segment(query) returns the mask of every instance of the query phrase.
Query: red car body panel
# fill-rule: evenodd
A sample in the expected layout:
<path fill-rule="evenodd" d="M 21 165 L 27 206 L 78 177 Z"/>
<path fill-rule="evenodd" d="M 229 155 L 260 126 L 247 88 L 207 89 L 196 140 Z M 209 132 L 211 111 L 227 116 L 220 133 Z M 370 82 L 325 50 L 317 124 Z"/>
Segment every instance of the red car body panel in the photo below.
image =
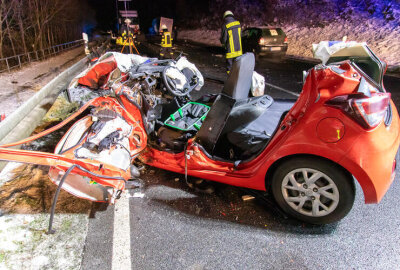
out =
<path fill-rule="evenodd" d="M 128 111 L 115 99 L 107 97 L 98 97 L 88 102 L 76 112 L 57 125 L 40 133 L 14 143 L 0 146 L 0 159 L 5 160 L 51 166 L 50 171 L 50 175 L 56 177 L 52 181 L 57 184 L 57 177 L 64 174 L 71 166 L 76 165 L 81 168 L 75 168 L 71 171 L 71 175 L 78 175 L 88 177 L 97 183 L 105 186 L 114 188 L 116 190 L 125 190 L 125 184 L 131 177 L 129 170 L 123 170 L 110 164 L 106 164 L 94 159 L 78 159 L 75 157 L 74 150 L 81 146 L 84 142 L 82 141 L 73 147 L 61 153 L 57 153 L 53 154 L 44 152 L 10 149 L 10 147 L 30 142 L 53 132 L 61 128 L 81 114 L 90 106 L 112 110 L 123 116 L 126 121 L 131 125 L 132 129 L 129 140 L 131 152 L 130 155 L 135 156 L 145 149 L 147 144 L 147 135 L 143 126 L 143 122 L 136 119 L 141 119 L 141 112 L 138 108 L 133 107 Z M 56 150 L 63 143 L 62 139 L 56 147 Z M 67 191 L 76 196 L 84 198 L 68 190 Z M 75 127 L 72 126 L 67 133 Z"/>
<path fill-rule="evenodd" d="M 392 116 L 390 124 L 383 121 L 373 129 L 366 129 L 341 109 L 327 104 L 335 97 L 346 95 L 358 94 L 362 74 L 347 61 L 337 65 L 337 71 L 328 66 L 318 66 L 310 70 L 298 100 L 285 116 L 263 151 L 250 160 L 244 160 L 238 164 L 212 157 L 193 138 L 188 141 L 186 152 L 174 153 L 157 150 L 147 143 L 146 122 L 138 104 L 133 103 L 134 97 L 129 96 L 129 91 L 125 91 L 123 85 L 114 91 L 118 98 L 108 97 L 100 97 L 91 101 L 62 123 L 42 133 L 13 144 L 0 146 L 0 159 L 29 162 L 52 166 L 54 170 L 65 172 L 72 164 L 79 164 L 90 172 L 97 171 L 97 176 L 77 170 L 72 172 L 86 176 L 105 186 L 109 186 L 121 191 L 126 187 L 122 180 L 108 181 L 104 176 L 121 176 L 124 181 L 131 176 L 129 172 L 111 166 L 105 167 L 100 166 L 99 162 L 88 159 L 76 159 L 71 151 L 64 154 L 54 154 L 8 149 L 7 147 L 28 142 L 50 133 L 66 124 L 90 105 L 97 107 L 110 109 L 118 113 L 134 128 L 129 138 L 132 160 L 136 158 L 149 165 L 171 171 L 236 186 L 266 191 L 270 179 L 266 178 L 281 160 L 300 155 L 314 156 L 332 161 L 333 166 L 339 165 L 356 178 L 363 189 L 366 203 L 377 203 L 382 199 L 394 178 L 394 161 L 400 142 L 400 120 L 395 105 L 391 102 Z"/>
<path fill-rule="evenodd" d="M 187 149 L 187 174 L 193 176 L 232 185 L 261 190 L 266 190 L 267 173 L 273 164 L 282 159 L 297 155 L 310 155 L 330 160 L 340 165 L 356 178 L 363 189 L 366 203 L 376 203 L 380 201 L 392 182 L 393 162 L 400 143 L 399 126 L 399 116 L 392 101 L 392 122 L 387 128 L 383 122 L 377 127 L 372 130 L 366 130 L 339 109 L 326 106 L 326 102 L 334 97 L 357 92 L 361 75 L 348 63 L 344 63 L 340 67 L 345 73 L 339 74 L 328 68 L 311 70 L 304 85 L 302 92 L 297 102 L 286 116 L 262 153 L 250 161 L 239 164 L 236 168 L 232 162 L 225 162 L 212 159 L 193 139 L 189 141 Z M 176 154 L 149 148 L 140 155 L 141 160 L 148 165 L 184 174 L 185 170 L 185 157 L 183 152 Z"/>

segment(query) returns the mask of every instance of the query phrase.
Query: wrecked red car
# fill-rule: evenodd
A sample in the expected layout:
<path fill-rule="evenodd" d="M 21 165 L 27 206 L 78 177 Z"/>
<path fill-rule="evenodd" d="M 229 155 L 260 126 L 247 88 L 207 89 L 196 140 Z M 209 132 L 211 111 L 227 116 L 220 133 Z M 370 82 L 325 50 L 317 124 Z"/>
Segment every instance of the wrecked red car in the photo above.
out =
<path fill-rule="evenodd" d="M 347 55 L 345 51 L 330 59 L 329 64 L 313 67 L 305 75 L 303 88 L 298 100 L 275 100 L 267 95 L 250 97 L 255 60 L 253 54 L 249 53 L 237 58 L 221 93 L 213 97 L 208 96 L 192 101 L 191 92 L 202 87 L 203 78 L 195 67 L 172 60 L 143 59 L 122 69 L 116 68 L 117 64 L 102 64 L 116 60 L 109 55 L 77 80 L 86 84 L 86 92 L 98 95 L 81 107 L 79 111 L 51 129 L 20 142 L 0 147 L 0 159 L 43 164 L 51 166 L 50 177 L 54 183 L 76 196 L 94 201 L 113 203 L 120 195 L 129 179 L 139 177 L 139 171 L 134 164 L 136 159 L 148 165 L 199 178 L 246 188 L 271 192 L 277 203 L 287 214 L 305 222 L 316 224 L 325 224 L 341 220 L 351 210 L 355 197 L 355 181 L 359 182 L 363 190 L 366 203 L 379 203 L 395 177 L 396 155 L 400 141 L 398 112 L 383 84 L 385 64 L 378 59 L 367 46 L 359 46 L 357 55 Z M 82 116 L 67 132 L 57 146 L 54 154 L 8 149 L 13 145 L 27 142 L 49 133 L 75 119 L 78 115 Z M 106 94 L 88 89 L 100 87 Z M 83 87 L 75 81 L 74 87 Z"/>

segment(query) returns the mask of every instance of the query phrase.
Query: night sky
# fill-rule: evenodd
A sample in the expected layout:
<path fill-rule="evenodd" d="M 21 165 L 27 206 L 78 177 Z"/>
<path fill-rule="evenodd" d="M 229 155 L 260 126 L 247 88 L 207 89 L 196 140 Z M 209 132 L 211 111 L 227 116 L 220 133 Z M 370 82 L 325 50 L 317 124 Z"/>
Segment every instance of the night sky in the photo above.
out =
<path fill-rule="evenodd" d="M 143 32 L 147 32 L 147 30 L 151 25 L 152 19 L 162 17 L 174 18 L 174 24 L 179 28 L 199 28 L 204 27 L 198 22 L 206 23 L 207 28 L 212 29 L 218 29 L 220 22 L 215 20 L 215 14 L 222 15 L 224 11 L 228 9 L 234 11 L 236 18 L 244 21 L 247 19 L 258 19 L 264 23 L 273 23 L 276 16 L 281 21 L 297 23 L 299 20 L 305 24 L 307 20 L 312 22 L 335 20 L 338 16 L 343 17 L 361 12 L 368 14 L 371 17 L 390 19 L 392 10 L 391 7 L 400 0 L 370 0 L 366 1 L 354 0 L 332 0 L 327 2 L 316 0 L 288 0 L 284 1 L 274 0 L 192 0 L 132 0 L 131 2 L 127 2 L 129 10 L 138 10 L 140 27 Z M 91 21 L 90 26 L 102 31 L 116 30 L 117 24 L 117 10 L 116 6 L 119 2 L 120 9 L 124 10 L 124 3 L 116 0 L 82 0 L 88 3 L 93 12 L 87 12 L 94 15 L 88 15 L 88 21 Z M 280 8 L 284 3 L 292 4 L 290 9 Z M 328 5 L 332 10 L 332 12 L 326 12 Z M 351 3 L 351 9 L 348 8 Z M 203 19 L 207 18 L 206 22 Z"/>
<path fill-rule="evenodd" d="M 131 2 L 126 2 L 131 6 L 127 9 L 137 10 L 139 14 L 140 28 L 145 29 L 151 26 L 151 21 L 155 18 L 163 16 L 163 17 L 174 18 L 174 23 L 179 26 L 179 22 L 192 15 L 207 12 L 208 8 L 208 1 L 188 0 L 146 0 L 142 1 L 134 0 Z M 96 29 L 106 31 L 111 29 L 115 30 L 117 19 L 116 0 L 86 0 L 95 13 L 95 20 L 97 23 Z M 124 7 L 123 2 L 119 2 L 120 8 Z"/>

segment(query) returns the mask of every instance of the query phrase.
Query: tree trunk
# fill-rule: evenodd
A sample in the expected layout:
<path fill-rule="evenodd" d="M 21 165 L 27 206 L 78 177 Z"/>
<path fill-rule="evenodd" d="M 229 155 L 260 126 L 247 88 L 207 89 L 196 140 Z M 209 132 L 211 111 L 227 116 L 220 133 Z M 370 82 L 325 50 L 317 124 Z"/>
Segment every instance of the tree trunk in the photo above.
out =
<path fill-rule="evenodd" d="M 0 28 L 0 57 L 2 58 L 4 57 L 3 52 L 3 24 L 1 22 L 3 22 L 3 13 L 5 9 L 5 0 L 1 0 L 0 9 L 0 23 L 1 23 Z"/>
<path fill-rule="evenodd" d="M 10 41 L 14 57 L 17 54 L 15 48 L 12 35 L 10 30 L 8 18 L 5 18 L 6 26 L 7 33 Z"/>
<path fill-rule="evenodd" d="M 52 45 L 50 35 L 50 27 L 47 27 L 47 37 L 48 47 L 52 47 Z"/>
<path fill-rule="evenodd" d="M 21 14 L 22 10 L 22 5 L 20 1 L 19 0 L 17 7 L 17 17 L 19 30 L 22 44 L 23 48 L 25 54 L 27 54 L 28 50 L 27 49 L 25 37 L 25 31 L 23 22 Z"/>

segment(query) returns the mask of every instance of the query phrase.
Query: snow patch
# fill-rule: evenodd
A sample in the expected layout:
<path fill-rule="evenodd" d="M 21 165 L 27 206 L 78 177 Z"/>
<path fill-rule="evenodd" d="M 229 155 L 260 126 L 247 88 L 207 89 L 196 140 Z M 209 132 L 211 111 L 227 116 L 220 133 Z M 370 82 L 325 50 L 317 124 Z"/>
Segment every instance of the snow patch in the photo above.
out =
<path fill-rule="evenodd" d="M 48 224 L 49 214 L 39 214 L 37 215 L 4 215 L 0 217 L 0 269 L 79 269 L 81 264 L 81 257 L 83 252 L 84 242 L 87 230 L 88 219 L 86 215 L 57 214 L 55 218 L 54 227 L 57 231 L 52 235 L 45 234 Z"/>

